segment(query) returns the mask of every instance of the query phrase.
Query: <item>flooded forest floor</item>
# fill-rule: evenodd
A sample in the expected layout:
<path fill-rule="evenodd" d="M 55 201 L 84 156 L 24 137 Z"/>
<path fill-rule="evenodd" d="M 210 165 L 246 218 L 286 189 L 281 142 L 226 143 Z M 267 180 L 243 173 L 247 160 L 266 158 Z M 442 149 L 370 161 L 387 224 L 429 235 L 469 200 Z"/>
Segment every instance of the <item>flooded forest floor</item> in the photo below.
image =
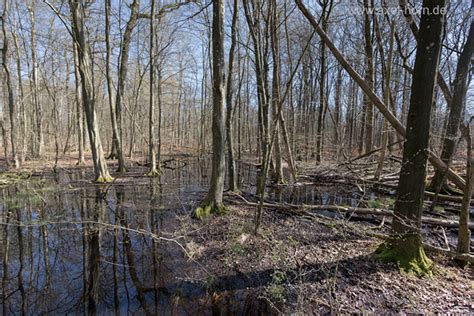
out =
<path fill-rule="evenodd" d="M 91 166 L 77 167 L 73 158 L 61 160 L 55 171 L 50 163 L 38 161 L 28 162 L 21 172 L 4 171 L 0 180 L 2 194 L 0 202 L 0 276 L 2 284 L 0 299 L 2 314 L 77 314 L 85 312 L 133 314 L 185 315 L 236 314 L 256 315 L 299 313 L 305 314 L 366 312 L 375 313 L 428 313 L 443 312 L 474 313 L 474 271 L 471 265 L 461 269 L 447 256 L 433 252 L 427 252 L 434 262 L 433 277 L 420 278 L 401 273 L 394 264 L 379 262 L 373 252 L 390 230 L 390 215 L 346 211 L 351 209 L 388 210 L 393 208 L 400 160 L 391 155 L 380 180 L 373 181 L 372 173 L 376 167 L 378 157 L 369 157 L 348 163 L 314 167 L 314 163 L 299 162 L 299 180 L 293 185 L 268 185 L 265 200 L 266 204 L 258 237 L 253 234 L 255 210 L 255 180 L 259 168 L 254 159 L 246 159 L 238 163 L 240 195 L 226 191 L 224 199 L 230 211 L 227 215 L 195 220 L 190 215 L 206 194 L 210 173 L 210 159 L 181 155 L 165 158 L 161 176 L 153 178 L 144 177 L 147 167 L 135 162 L 124 175 L 113 174 L 115 182 L 104 185 L 93 184 Z M 461 198 L 441 196 L 430 211 L 430 196 L 426 196 L 426 214 L 432 220 L 423 225 L 424 243 L 440 248 L 455 250 L 457 237 L 456 221 Z M 462 160 L 453 164 L 462 175 Z M 335 204 L 345 209 L 324 208 Z"/>

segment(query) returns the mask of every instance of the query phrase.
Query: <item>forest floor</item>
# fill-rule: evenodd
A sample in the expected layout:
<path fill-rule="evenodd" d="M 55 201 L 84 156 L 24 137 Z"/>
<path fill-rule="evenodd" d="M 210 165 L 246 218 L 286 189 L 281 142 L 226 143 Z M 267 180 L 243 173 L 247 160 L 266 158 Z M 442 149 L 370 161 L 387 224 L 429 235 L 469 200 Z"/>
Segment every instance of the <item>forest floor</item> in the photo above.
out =
<path fill-rule="evenodd" d="M 226 306 L 226 297 L 244 297 L 251 291 L 254 297 L 261 298 L 259 308 L 264 315 L 272 312 L 312 314 L 331 313 L 435 313 L 439 312 L 470 313 L 474 312 L 474 271 L 472 267 L 461 269 L 444 256 L 429 254 L 435 263 L 432 277 L 420 278 L 400 272 L 395 265 L 379 261 L 373 252 L 382 241 L 373 237 L 372 232 L 388 233 L 388 227 L 381 228 L 375 223 L 297 216 L 277 211 L 265 211 L 258 237 L 254 236 L 252 221 L 255 212 L 254 208 L 244 206 L 231 195 L 227 195 L 227 203 L 231 211 L 225 216 L 214 216 L 202 221 L 184 219 L 182 225 L 194 233 L 187 234 L 187 248 L 193 259 L 199 261 L 214 278 L 206 283 L 210 290 L 220 294 L 214 299 Z M 204 271 L 197 270 L 193 278 L 206 279 Z"/>
<path fill-rule="evenodd" d="M 241 195 L 225 192 L 225 200 L 230 212 L 224 216 L 211 216 L 201 221 L 192 219 L 189 212 L 177 216 L 178 220 L 170 236 L 178 239 L 186 254 L 186 259 L 193 268 L 187 269 L 186 275 L 175 276 L 182 282 L 188 282 L 205 289 L 204 305 L 210 306 L 214 312 L 229 314 L 236 313 L 257 314 L 300 313 L 305 314 L 366 312 L 371 313 L 429 313 L 446 312 L 470 314 L 474 312 L 474 269 L 471 265 L 461 269 L 449 257 L 428 252 L 434 263 L 433 276 L 420 278 L 400 272 L 395 265 L 379 261 L 373 252 L 390 230 L 389 220 L 379 216 L 352 214 L 348 216 L 338 212 L 296 213 L 280 208 L 265 207 L 258 235 L 254 235 L 255 198 L 251 184 L 243 188 Z M 346 164 L 315 166 L 309 162 L 298 162 L 300 176 L 296 185 L 269 186 L 266 203 L 301 205 L 306 204 L 333 204 L 358 207 L 390 208 L 393 204 L 400 158 L 389 156 L 381 180 L 370 181 L 377 162 L 376 157 L 363 159 Z M 423 226 L 424 240 L 438 247 L 455 249 L 456 228 Z M 114 173 L 117 185 L 148 185 L 141 162 L 124 177 Z M 92 176 L 91 166 L 77 167 L 75 157 L 69 156 L 60 160 L 56 171 L 84 170 L 84 179 L 77 180 L 87 186 Z M 52 174 L 54 165 L 46 160 L 27 161 L 20 172 L 42 176 Z M 432 215 L 443 219 L 456 218 L 456 211 L 459 207 L 458 201 L 441 201 Z M 172 172 L 186 165 L 188 155 L 168 158 L 175 164 L 167 166 Z M 200 190 L 189 204 L 189 211 L 199 202 Z M 245 159 L 255 173 L 256 159 Z M 462 159 L 453 165 L 462 173 Z"/>

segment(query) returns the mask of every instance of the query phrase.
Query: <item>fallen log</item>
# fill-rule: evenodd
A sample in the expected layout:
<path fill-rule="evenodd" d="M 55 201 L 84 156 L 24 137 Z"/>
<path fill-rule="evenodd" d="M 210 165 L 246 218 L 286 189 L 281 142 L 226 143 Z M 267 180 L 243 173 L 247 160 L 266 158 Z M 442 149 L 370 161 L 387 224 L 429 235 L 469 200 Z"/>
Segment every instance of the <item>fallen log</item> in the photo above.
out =
<path fill-rule="evenodd" d="M 424 249 L 428 251 L 439 253 L 453 258 L 474 264 L 474 255 L 470 254 L 461 254 L 445 249 L 437 247 L 424 243 L 423 242 Z"/>
<path fill-rule="evenodd" d="M 346 213 L 353 213 L 363 215 L 388 216 L 393 217 L 394 215 L 393 211 L 376 208 L 370 208 L 354 207 L 335 205 L 298 205 L 286 203 L 272 203 L 264 202 L 262 207 L 276 209 L 286 211 L 290 211 L 293 213 L 307 214 L 312 215 L 308 210 L 313 211 L 332 211 Z M 459 228 L 459 222 L 455 220 L 441 219 L 426 216 L 422 216 L 422 222 L 423 224 L 439 226 L 451 228 Z M 238 197 L 246 204 L 254 207 L 258 207 L 258 203 L 250 202 L 241 195 L 233 193 L 234 195 Z M 474 229 L 474 223 L 470 221 L 469 226 L 470 229 Z"/>
<path fill-rule="evenodd" d="M 378 181 L 375 181 L 371 179 L 358 178 L 345 176 L 344 179 L 340 177 L 336 177 L 332 179 L 328 177 L 324 178 L 325 182 L 337 183 L 351 185 L 354 185 L 345 180 L 352 180 L 357 181 L 357 180 L 372 184 L 373 185 L 377 185 L 385 187 L 396 190 L 398 186 L 394 184 L 391 184 Z M 437 197 L 438 200 L 461 203 L 462 203 L 463 196 L 456 196 L 441 194 L 440 193 Z M 435 195 L 435 193 L 429 191 L 425 191 L 425 197 L 433 198 Z M 311 177 L 314 179 L 317 175 L 311 175 L 307 177 Z M 471 205 L 474 205 L 474 199 L 471 200 Z M 316 184 L 315 182 L 310 184 Z M 284 184 L 279 186 L 286 185 Z"/>

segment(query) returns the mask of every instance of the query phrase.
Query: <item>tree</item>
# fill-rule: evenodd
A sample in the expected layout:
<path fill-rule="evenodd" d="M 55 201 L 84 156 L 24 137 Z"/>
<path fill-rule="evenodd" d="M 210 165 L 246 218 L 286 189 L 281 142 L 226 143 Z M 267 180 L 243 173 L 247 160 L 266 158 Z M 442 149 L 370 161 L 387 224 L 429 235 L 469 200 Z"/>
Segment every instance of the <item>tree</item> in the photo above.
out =
<path fill-rule="evenodd" d="M 440 158 L 447 164 L 449 164 L 456 150 L 456 144 L 459 137 L 459 129 L 462 119 L 462 115 L 465 105 L 465 101 L 467 90 L 467 81 L 471 59 L 474 53 L 474 19 L 470 26 L 469 34 L 459 58 L 456 69 L 456 73 L 453 84 L 453 90 L 452 99 L 446 132 L 443 142 L 442 150 Z M 433 178 L 430 184 L 430 189 L 437 191 L 440 189 L 443 191 L 450 191 L 446 181 L 445 172 L 441 172 L 440 170 L 436 170 Z"/>
<path fill-rule="evenodd" d="M 194 214 L 196 218 L 201 218 L 213 213 L 221 214 L 227 212 L 227 210 L 223 203 L 224 178 L 225 174 L 225 114 L 224 110 L 225 104 L 225 73 L 224 69 L 225 65 L 224 50 L 224 20 L 225 0 L 213 0 L 212 41 L 212 62 L 213 100 L 212 123 L 212 146 L 213 150 L 212 157 L 212 171 L 208 193 L 200 207 L 196 209 Z"/>
<path fill-rule="evenodd" d="M 94 88 L 92 80 L 92 62 L 90 52 L 90 45 L 86 38 L 86 31 L 84 23 L 85 15 L 85 8 L 86 4 L 79 0 L 69 0 L 69 4 L 71 13 L 72 25 L 72 30 L 71 34 L 77 48 L 78 62 L 78 68 L 81 79 L 82 100 L 84 111 L 85 111 L 90 144 L 92 155 L 95 177 L 95 182 L 109 182 L 113 180 L 108 171 L 104 153 L 102 147 L 95 108 L 95 101 Z"/>
<path fill-rule="evenodd" d="M 403 152 L 403 160 L 397 192 L 397 199 L 395 203 L 394 218 L 392 226 L 393 236 L 378 248 L 377 252 L 380 258 L 387 261 L 395 261 L 404 270 L 419 275 L 430 274 L 431 261 L 425 256 L 420 233 L 422 208 L 425 185 L 426 169 L 430 131 L 430 119 L 434 98 L 434 92 L 441 48 L 441 38 L 444 22 L 445 0 L 424 0 L 420 24 L 411 90 L 410 105 L 408 112 L 406 139 Z"/>
<path fill-rule="evenodd" d="M 320 41 L 320 59 L 319 92 L 319 103 L 317 123 L 316 148 L 316 162 L 318 165 L 321 161 L 321 157 L 323 144 L 323 137 L 324 123 L 325 113 L 327 109 L 326 83 L 327 79 L 326 45 L 325 45 L 324 41 Z M 329 25 L 329 17 L 332 10 L 333 4 L 333 0 L 320 0 L 319 2 L 322 7 L 322 11 L 321 18 L 322 29 L 327 32 Z"/>
<path fill-rule="evenodd" d="M 269 129 L 269 111 L 268 78 L 268 29 L 266 26 L 262 32 L 261 27 L 261 15 L 262 5 L 257 1 L 243 1 L 245 15 L 253 45 L 253 49 L 255 69 L 255 75 L 257 83 L 258 114 L 258 135 L 260 139 L 260 148 L 262 160 L 262 166 L 258 175 L 257 182 L 257 195 L 261 195 L 264 189 L 266 178 L 266 171 L 268 168 L 266 158 L 267 154 L 270 150 Z M 268 16 L 264 19 L 268 21 Z"/>
<path fill-rule="evenodd" d="M 373 48 L 372 41 L 371 22 L 369 14 L 371 7 L 373 7 L 373 2 L 371 6 L 368 0 L 364 0 L 364 39 L 365 43 L 364 47 L 365 53 L 365 79 L 370 88 L 373 89 L 374 83 Z M 374 106 L 367 94 L 364 94 L 364 104 L 366 116 L 365 121 L 365 152 L 367 153 L 373 150 L 373 135 L 374 113 Z"/>
<path fill-rule="evenodd" d="M 238 191 L 236 168 L 234 149 L 232 128 L 233 110 L 232 102 L 233 102 L 232 94 L 233 94 L 232 84 L 233 68 L 235 56 L 235 50 L 237 42 L 237 35 L 238 9 L 238 0 L 234 0 L 233 9 L 231 31 L 231 44 L 229 52 L 228 71 L 226 89 L 226 129 L 227 151 L 227 157 L 228 155 L 227 163 L 229 179 L 229 189 L 234 192 Z"/>
<path fill-rule="evenodd" d="M 10 118 L 10 136 L 12 152 L 15 168 L 20 168 L 17 152 L 16 145 L 16 134 L 15 103 L 12 84 L 11 73 L 9 67 L 9 48 L 9 44 L 8 35 L 6 29 L 6 20 L 8 12 L 8 0 L 4 0 L 4 9 L 1 18 L 1 24 L 3 39 L 2 56 L 1 54 L 3 70 L 5 74 L 5 78 L 7 91 L 9 112 Z"/>
<path fill-rule="evenodd" d="M 77 123 L 77 130 L 78 152 L 78 158 L 77 165 L 85 165 L 84 148 L 84 131 L 83 116 L 84 114 L 81 105 L 81 87 L 80 80 L 81 80 L 78 67 L 79 64 L 78 57 L 77 43 L 73 43 L 74 72 L 75 84 L 75 95 L 76 111 L 77 115 L 76 119 Z"/>
<path fill-rule="evenodd" d="M 110 159 L 118 157 L 119 159 L 119 170 L 121 164 L 123 168 L 123 158 L 122 145 L 118 136 L 119 134 L 118 128 L 117 117 L 116 104 L 114 103 L 113 92 L 113 85 L 111 73 L 110 68 L 111 49 L 110 36 L 110 14 L 111 0 L 105 0 L 105 34 L 106 54 L 106 58 L 105 63 L 106 72 L 105 72 L 107 85 L 109 106 L 111 119 L 112 131 L 112 142 L 111 151 L 108 157 Z"/>
<path fill-rule="evenodd" d="M 470 213 L 471 199 L 474 189 L 474 158 L 472 155 L 472 139 L 470 126 L 472 119 L 472 117 L 465 126 L 462 126 L 462 132 L 467 144 L 467 156 L 466 175 L 467 173 L 466 186 L 462 202 L 461 210 L 460 214 L 458 239 L 457 250 L 458 254 L 469 254 L 470 250 L 470 243 L 471 233 L 469 227 L 470 219 L 469 221 Z M 454 101 L 456 97 L 454 92 Z"/>
<path fill-rule="evenodd" d="M 406 128 L 394 114 L 390 111 L 388 107 L 366 83 L 362 77 L 341 53 L 330 38 L 322 29 L 312 14 L 308 10 L 301 0 L 295 0 L 298 7 L 320 37 L 326 44 L 337 60 L 364 93 L 368 95 L 373 103 L 385 118 L 400 135 L 405 136 L 406 134 Z M 431 152 L 430 151 L 428 159 L 435 168 L 445 172 L 448 178 L 458 187 L 464 190 L 465 186 L 465 181 L 455 172 L 451 169 L 438 157 Z"/>
<path fill-rule="evenodd" d="M 278 26 L 279 22 L 279 17 L 277 4 L 277 0 L 272 0 L 271 3 L 270 26 L 272 61 L 273 59 L 272 76 L 271 99 L 272 113 L 272 117 L 275 118 L 279 116 L 278 106 L 279 106 L 281 96 L 280 94 L 281 62 Z M 273 152 L 274 168 L 273 177 L 275 183 L 284 183 L 283 173 L 282 156 L 280 142 L 280 120 L 275 120 L 274 128 L 276 129 L 275 133 L 274 148 Z"/>
<path fill-rule="evenodd" d="M 36 22 L 35 5 L 36 1 L 32 0 L 27 6 L 30 18 L 31 28 L 30 38 L 31 40 L 31 51 L 32 73 L 32 79 L 31 84 L 33 92 L 34 109 L 36 114 L 36 148 L 34 155 L 39 158 L 43 152 L 44 143 L 43 130 L 43 109 L 42 104 L 39 97 L 38 78 L 38 70 L 37 51 L 36 30 L 35 28 Z"/>
<path fill-rule="evenodd" d="M 150 87 L 149 96 L 149 161 L 150 167 L 147 176 L 155 176 L 159 175 L 159 167 L 157 167 L 156 156 L 155 131 L 155 104 L 154 93 L 155 85 L 154 87 L 155 75 L 154 71 L 155 65 L 154 61 L 155 59 L 155 50 L 154 46 L 155 36 L 155 1 L 151 0 L 150 23 L 150 67 L 149 71 L 150 77 L 149 89 Z"/>
<path fill-rule="evenodd" d="M 125 172 L 125 164 L 123 150 L 123 144 L 122 113 L 125 86 L 125 82 L 127 78 L 128 70 L 129 50 L 132 37 L 132 33 L 137 23 L 139 15 L 140 1 L 138 0 L 134 0 L 130 6 L 130 10 L 131 10 L 129 19 L 127 23 L 121 44 L 117 86 L 116 99 L 115 103 L 117 130 L 118 134 L 115 143 L 117 152 L 117 156 L 119 164 L 118 168 L 118 172 Z"/>

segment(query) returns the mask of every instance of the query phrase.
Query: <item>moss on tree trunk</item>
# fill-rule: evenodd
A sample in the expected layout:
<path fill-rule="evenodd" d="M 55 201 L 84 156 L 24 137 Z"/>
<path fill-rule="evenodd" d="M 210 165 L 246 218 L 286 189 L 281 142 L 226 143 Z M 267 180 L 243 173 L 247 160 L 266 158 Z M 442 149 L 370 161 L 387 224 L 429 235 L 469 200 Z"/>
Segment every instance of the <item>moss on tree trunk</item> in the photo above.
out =
<path fill-rule="evenodd" d="M 405 234 L 400 236 L 394 237 L 388 240 L 379 246 L 376 251 L 377 257 L 383 261 L 388 262 L 395 262 L 401 271 L 421 277 L 424 276 L 432 276 L 432 261 L 427 256 L 424 251 L 420 235 L 418 234 Z"/>
<path fill-rule="evenodd" d="M 97 178 L 94 182 L 99 183 L 108 183 L 113 182 L 114 179 L 110 176 L 101 176 Z"/>
<path fill-rule="evenodd" d="M 202 205 L 195 209 L 194 214 L 193 212 L 193 217 L 197 219 L 202 219 L 212 214 L 224 215 L 228 213 L 228 208 L 223 205 L 225 204 L 221 203 L 212 202 L 208 202 L 204 201 Z"/>

